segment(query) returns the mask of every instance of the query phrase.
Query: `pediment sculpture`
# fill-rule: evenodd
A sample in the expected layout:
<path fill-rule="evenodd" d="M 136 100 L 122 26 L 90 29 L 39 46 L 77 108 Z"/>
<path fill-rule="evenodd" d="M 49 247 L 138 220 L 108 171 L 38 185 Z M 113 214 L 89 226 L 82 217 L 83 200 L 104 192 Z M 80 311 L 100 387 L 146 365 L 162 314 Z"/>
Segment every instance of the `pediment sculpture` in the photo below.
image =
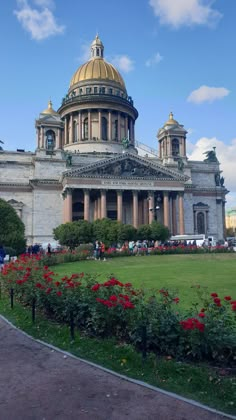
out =
<path fill-rule="evenodd" d="M 103 176 L 107 175 L 117 177 L 132 177 L 143 178 L 147 177 L 164 178 L 171 178 L 169 174 L 162 173 L 157 167 L 156 169 L 151 167 L 146 166 L 138 162 L 134 161 L 130 159 L 125 160 L 116 162 L 116 163 L 104 166 L 94 169 L 93 174 L 95 176 Z"/>

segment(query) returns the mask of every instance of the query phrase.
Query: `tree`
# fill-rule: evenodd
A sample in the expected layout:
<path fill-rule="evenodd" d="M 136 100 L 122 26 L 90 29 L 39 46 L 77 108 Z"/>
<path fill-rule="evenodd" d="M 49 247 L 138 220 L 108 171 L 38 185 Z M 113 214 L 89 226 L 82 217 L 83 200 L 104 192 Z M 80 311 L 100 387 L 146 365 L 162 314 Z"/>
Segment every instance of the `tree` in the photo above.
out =
<path fill-rule="evenodd" d="M 14 208 L 4 200 L 0 198 L 0 241 L 4 247 L 9 247 L 14 248 L 18 256 L 21 253 L 25 252 L 26 246 L 26 241 L 24 236 L 25 228 L 24 224 L 19 217 L 16 212 Z"/>
<path fill-rule="evenodd" d="M 79 235 L 79 243 L 89 243 L 92 241 L 93 231 L 92 227 L 92 223 L 89 222 L 85 220 L 82 220 L 74 223 L 78 223 L 77 224 Z"/>
<path fill-rule="evenodd" d="M 138 227 L 137 232 L 137 238 L 141 240 L 147 240 L 151 239 L 152 235 L 152 230 L 150 225 L 148 224 L 144 225 L 142 225 Z"/>
<path fill-rule="evenodd" d="M 93 238 L 94 240 L 98 240 L 104 242 L 106 246 L 110 246 L 112 244 L 117 243 L 118 229 L 118 222 L 107 218 L 102 218 L 104 219 L 99 219 L 95 221 L 92 223 L 93 229 Z"/>
<path fill-rule="evenodd" d="M 77 223 L 75 222 L 70 222 L 58 226 L 58 227 L 53 230 L 54 236 L 55 239 L 59 241 L 61 245 L 67 246 L 71 249 L 75 248 L 79 245 L 80 241 L 79 234 L 79 227 Z"/>
<path fill-rule="evenodd" d="M 153 221 L 150 226 L 151 226 L 151 239 L 156 240 L 160 240 L 158 241 L 164 242 L 170 237 L 170 233 L 168 228 L 160 223 L 156 221 Z"/>
<path fill-rule="evenodd" d="M 125 241 L 136 240 L 137 234 L 137 230 L 131 225 L 119 224 L 118 235 L 118 241 L 123 243 Z"/>

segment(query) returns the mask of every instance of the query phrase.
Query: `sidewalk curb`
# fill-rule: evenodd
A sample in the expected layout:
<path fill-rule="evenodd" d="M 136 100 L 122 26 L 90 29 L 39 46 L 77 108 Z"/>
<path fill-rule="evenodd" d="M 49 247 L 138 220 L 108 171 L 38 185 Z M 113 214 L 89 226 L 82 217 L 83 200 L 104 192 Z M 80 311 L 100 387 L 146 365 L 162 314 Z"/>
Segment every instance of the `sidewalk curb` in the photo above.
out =
<path fill-rule="evenodd" d="M 172 392 L 167 391 L 149 384 L 145 382 L 131 378 L 99 365 L 93 362 L 88 361 L 84 359 L 74 355 L 71 353 L 63 350 L 55 346 L 33 337 L 14 325 L 14 324 L 2 315 L 0 313 L 0 319 L 1 319 L 12 328 L 18 331 L 25 336 L 33 341 L 42 345 L 50 349 L 67 356 L 68 357 L 73 358 L 92 367 L 96 368 L 117 377 L 121 379 L 135 384 L 165 395 L 176 399 L 205 410 L 212 413 L 223 416 L 229 419 L 236 420 L 236 416 L 225 413 L 212 408 L 205 405 L 197 402 L 191 399 L 186 398 Z"/>

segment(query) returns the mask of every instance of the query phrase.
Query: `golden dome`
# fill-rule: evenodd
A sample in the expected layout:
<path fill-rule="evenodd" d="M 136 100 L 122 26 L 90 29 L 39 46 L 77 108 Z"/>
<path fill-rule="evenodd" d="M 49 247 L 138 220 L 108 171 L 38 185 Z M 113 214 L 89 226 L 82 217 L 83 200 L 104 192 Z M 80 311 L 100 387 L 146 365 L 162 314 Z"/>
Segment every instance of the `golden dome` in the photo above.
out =
<path fill-rule="evenodd" d="M 79 82 L 94 79 L 104 81 L 112 81 L 118 83 L 122 88 L 122 89 L 126 90 L 124 80 L 120 74 L 113 65 L 107 62 L 103 58 L 95 58 L 90 60 L 86 63 L 79 67 L 73 76 L 70 83 L 70 87 Z"/>
<path fill-rule="evenodd" d="M 166 122 L 165 122 L 164 126 L 169 125 L 179 125 L 179 123 L 173 118 L 173 114 L 171 111 L 169 115 L 169 120 Z"/>
<path fill-rule="evenodd" d="M 40 113 L 44 114 L 57 115 L 59 114 L 54 110 L 53 110 L 52 106 L 52 102 L 50 99 L 48 102 L 48 108 Z"/>
<path fill-rule="evenodd" d="M 97 34 L 94 40 L 91 45 L 91 57 L 89 61 L 79 67 L 72 77 L 70 84 L 70 88 L 74 85 L 80 82 L 95 80 L 109 82 L 109 81 L 118 83 L 122 89 L 126 91 L 125 83 L 122 77 L 116 68 L 111 64 L 107 62 L 103 59 L 103 55 L 104 47 L 100 39 Z"/>

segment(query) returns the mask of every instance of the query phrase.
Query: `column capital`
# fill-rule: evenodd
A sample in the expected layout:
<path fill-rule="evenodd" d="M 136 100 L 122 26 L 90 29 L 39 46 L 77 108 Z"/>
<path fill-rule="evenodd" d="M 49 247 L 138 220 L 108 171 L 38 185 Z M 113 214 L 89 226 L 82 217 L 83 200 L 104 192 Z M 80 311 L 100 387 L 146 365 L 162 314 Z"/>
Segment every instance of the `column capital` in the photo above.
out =
<path fill-rule="evenodd" d="M 62 195 L 65 199 L 68 195 L 72 195 L 73 191 L 73 188 L 67 188 L 62 192 Z"/>

